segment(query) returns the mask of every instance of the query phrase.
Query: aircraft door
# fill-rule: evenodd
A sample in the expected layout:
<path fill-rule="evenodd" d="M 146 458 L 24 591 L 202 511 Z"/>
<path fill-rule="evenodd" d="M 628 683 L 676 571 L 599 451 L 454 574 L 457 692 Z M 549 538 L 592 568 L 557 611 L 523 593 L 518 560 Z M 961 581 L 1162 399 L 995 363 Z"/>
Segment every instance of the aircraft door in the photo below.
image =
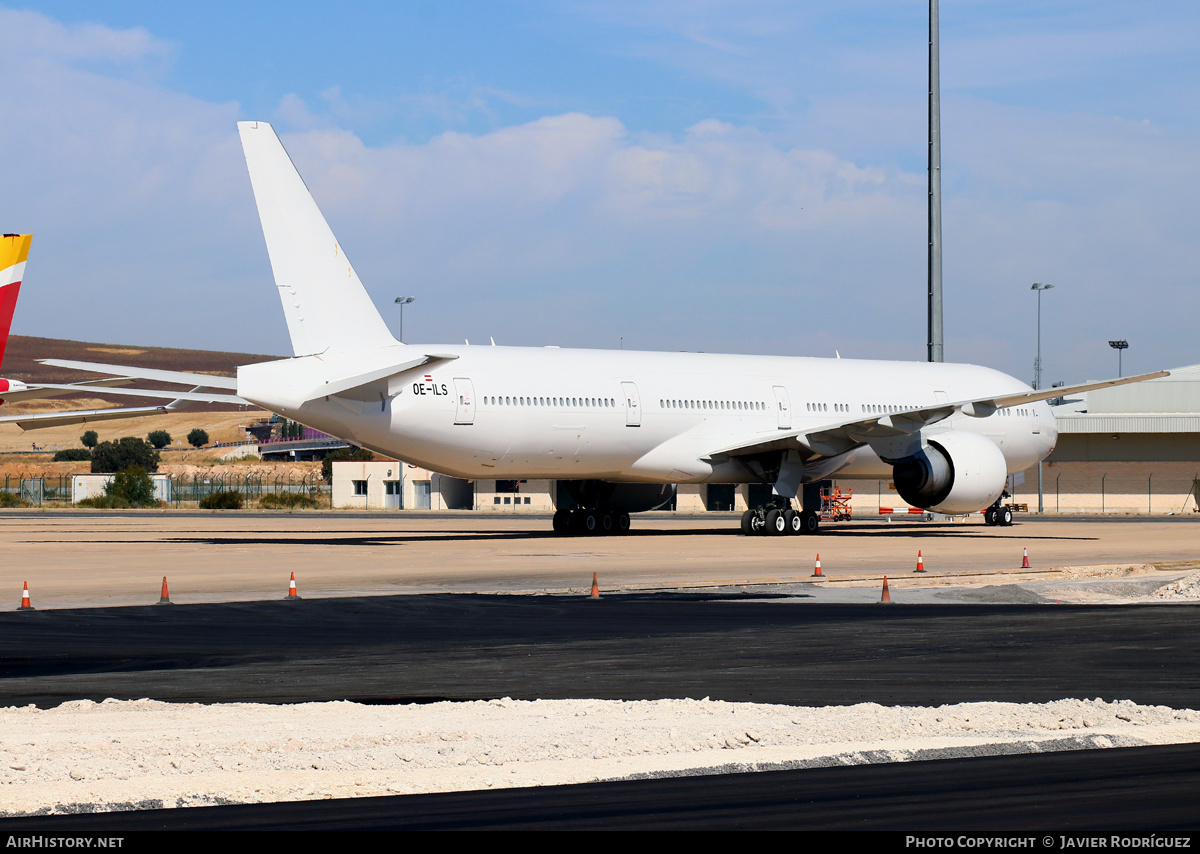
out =
<path fill-rule="evenodd" d="M 788 394 L 786 388 L 782 386 L 774 386 L 773 389 L 777 403 L 778 423 L 778 429 L 791 429 L 790 403 Z"/>
<path fill-rule="evenodd" d="M 468 378 L 453 378 L 457 400 L 455 420 L 455 425 L 473 425 L 475 410 L 475 402 L 472 381 Z"/>
<path fill-rule="evenodd" d="M 626 407 L 626 426 L 640 426 L 640 412 L 641 412 L 638 392 L 634 383 L 630 382 L 622 382 L 622 389 Z"/>

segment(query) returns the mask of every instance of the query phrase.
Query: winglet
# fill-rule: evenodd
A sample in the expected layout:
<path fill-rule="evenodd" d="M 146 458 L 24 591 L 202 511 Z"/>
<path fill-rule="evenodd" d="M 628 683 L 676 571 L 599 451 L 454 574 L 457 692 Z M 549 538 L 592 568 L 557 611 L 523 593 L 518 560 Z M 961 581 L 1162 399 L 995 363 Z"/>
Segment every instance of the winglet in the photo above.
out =
<path fill-rule="evenodd" d="M 397 344 L 386 326 L 271 125 L 264 122 L 238 122 L 238 127 L 275 281 L 279 291 L 295 356 L 379 348 Z"/>
<path fill-rule="evenodd" d="M 0 365 L 2 363 L 27 258 L 31 241 L 31 235 L 5 234 L 0 238 Z"/>

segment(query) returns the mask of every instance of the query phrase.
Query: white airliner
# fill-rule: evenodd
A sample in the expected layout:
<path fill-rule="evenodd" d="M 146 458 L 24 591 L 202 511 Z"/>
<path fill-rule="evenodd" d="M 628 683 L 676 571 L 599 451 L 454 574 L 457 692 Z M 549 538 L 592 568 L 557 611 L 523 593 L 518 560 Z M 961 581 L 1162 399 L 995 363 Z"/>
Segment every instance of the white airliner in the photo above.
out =
<path fill-rule="evenodd" d="M 758 356 L 459 345 L 407 346 L 394 340 L 270 124 L 244 121 L 239 129 L 269 255 L 294 350 L 294 358 L 239 367 L 236 380 L 77 362 L 49 363 L 100 372 L 230 389 L 235 395 L 181 394 L 177 397 L 252 403 L 365 448 L 453 476 L 471 479 L 558 479 L 578 506 L 560 508 L 554 519 L 555 531 L 578 533 L 625 531 L 631 513 L 664 505 L 678 483 L 760 483 L 771 486 L 772 501 L 743 515 L 745 533 L 809 533 L 819 526 L 813 508 L 793 509 L 801 484 L 828 478 L 891 479 L 909 505 L 959 515 L 990 507 L 1002 495 L 1008 474 L 1027 469 L 1052 452 L 1057 436 L 1048 398 L 1162 376 L 1165 372 L 1038 392 L 999 371 L 973 365 Z"/>

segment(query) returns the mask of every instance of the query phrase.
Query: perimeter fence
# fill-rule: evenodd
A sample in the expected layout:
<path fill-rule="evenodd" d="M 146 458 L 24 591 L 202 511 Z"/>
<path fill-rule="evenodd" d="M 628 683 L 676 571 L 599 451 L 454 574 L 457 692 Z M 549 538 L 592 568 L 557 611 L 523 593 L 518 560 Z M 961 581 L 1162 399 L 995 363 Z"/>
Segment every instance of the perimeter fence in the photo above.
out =
<path fill-rule="evenodd" d="M 285 474 L 253 473 L 244 474 L 224 473 L 201 476 L 168 476 L 170 504 L 177 507 L 195 504 L 214 493 L 227 492 L 239 492 L 247 506 L 259 501 L 265 496 L 301 496 L 309 498 L 320 507 L 331 507 L 332 488 L 324 481 L 319 471 L 300 476 L 290 472 Z M 0 506 L 70 506 L 73 501 L 73 482 L 76 475 L 26 478 L 6 474 L 0 497 Z"/>

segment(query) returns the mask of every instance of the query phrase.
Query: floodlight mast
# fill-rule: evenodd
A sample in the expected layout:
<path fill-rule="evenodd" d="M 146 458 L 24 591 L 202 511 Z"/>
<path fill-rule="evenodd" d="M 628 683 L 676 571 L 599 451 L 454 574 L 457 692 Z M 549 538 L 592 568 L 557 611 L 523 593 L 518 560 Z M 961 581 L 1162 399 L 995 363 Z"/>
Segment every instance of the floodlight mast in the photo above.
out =
<path fill-rule="evenodd" d="M 1118 377 L 1122 377 L 1122 363 L 1123 351 L 1129 347 L 1128 341 L 1124 339 L 1120 339 L 1116 340 L 1110 340 L 1108 343 L 1110 347 L 1118 351 L 1118 360 L 1119 368 Z"/>
<path fill-rule="evenodd" d="M 928 279 L 928 316 L 927 361 L 932 362 L 944 362 L 942 293 L 941 200 L 940 163 L 940 92 L 938 22 L 938 0 L 929 0 L 929 81 L 928 104 L 928 239 L 927 273 Z"/>
<path fill-rule="evenodd" d="M 1034 365 L 1034 378 L 1033 387 L 1035 390 L 1040 389 L 1042 363 L 1041 356 L 1041 335 L 1040 330 L 1041 308 L 1041 302 L 1042 292 L 1053 288 L 1054 284 L 1033 283 L 1031 290 L 1037 291 L 1038 300 L 1037 313 L 1037 353 Z"/>
<path fill-rule="evenodd" d="M 400 343 L 403 343 L 403 310 L 405 305 L 415 301 L 415 296 L 401 296 L 395 298 L 394 303 L 400 306 L 399 329 L 399 335 L 398 339 Z"/>

